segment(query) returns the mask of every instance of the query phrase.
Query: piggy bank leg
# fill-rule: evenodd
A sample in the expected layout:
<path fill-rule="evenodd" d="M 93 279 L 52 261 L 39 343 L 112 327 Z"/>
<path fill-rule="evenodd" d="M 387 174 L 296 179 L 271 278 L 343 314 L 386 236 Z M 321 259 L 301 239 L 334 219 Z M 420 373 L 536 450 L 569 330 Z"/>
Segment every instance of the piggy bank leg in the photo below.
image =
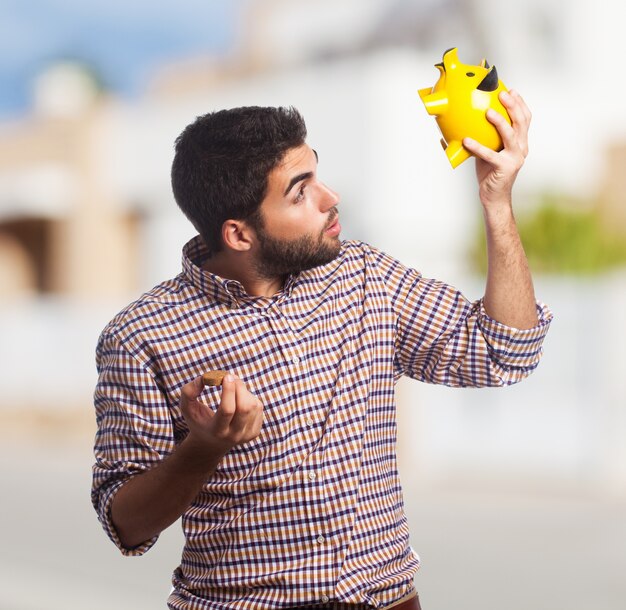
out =
<path fill-rule="evenodd" d="M 465 149 L 460 141 L 450 141 L 445 151 L 449 161 L 452 167 L 455 168 L 459 166 L 462 162 L 468 159 L 471 155 L 471 153 Z"/>

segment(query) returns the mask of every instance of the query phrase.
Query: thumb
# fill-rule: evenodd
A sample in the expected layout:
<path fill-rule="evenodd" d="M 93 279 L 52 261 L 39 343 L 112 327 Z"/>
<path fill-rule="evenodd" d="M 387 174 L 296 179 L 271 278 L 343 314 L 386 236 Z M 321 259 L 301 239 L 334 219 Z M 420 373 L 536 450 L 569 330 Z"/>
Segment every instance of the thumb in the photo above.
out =
<path fill-rule="evenodd" d="M 201 377 L 198 377 L 184 385 L 181 391 L 180 402 L 180 409 L 184 419 L 189 427 L 191 428 L 194 422 L 198 420 L 208 411 L 198 400 L 199 396 L 203 391 L 204 385 Z"/>
<path fill-rule="evenodd" d="M 196 400 L 201 394 L 203 390 L 204 386 L 202 379 L 202 377 L 198 377 L 184 385 L 181 391 L 181 402 L 185 405 Z"/>

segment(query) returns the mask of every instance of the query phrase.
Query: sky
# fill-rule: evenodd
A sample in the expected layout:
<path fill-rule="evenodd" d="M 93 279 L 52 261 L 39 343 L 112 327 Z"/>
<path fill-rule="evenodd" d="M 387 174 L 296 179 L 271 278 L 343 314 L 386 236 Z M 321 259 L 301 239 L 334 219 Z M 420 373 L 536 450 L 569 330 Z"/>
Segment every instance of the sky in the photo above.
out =
<path fill-rule="evenodd" d="M 239 12 L 247 0 L 58 0 L 0 0 L 0 120 L 28 112 L 30 96 L 30 85 L 35 75 L 56 59 L 80 59 L 92 65 L 106 87 L 124 96 L 133 96 L 140 92 L 155 68 L 168 59 L 206 53 L 219 55 L 227 52 L 235 38 Z"/>

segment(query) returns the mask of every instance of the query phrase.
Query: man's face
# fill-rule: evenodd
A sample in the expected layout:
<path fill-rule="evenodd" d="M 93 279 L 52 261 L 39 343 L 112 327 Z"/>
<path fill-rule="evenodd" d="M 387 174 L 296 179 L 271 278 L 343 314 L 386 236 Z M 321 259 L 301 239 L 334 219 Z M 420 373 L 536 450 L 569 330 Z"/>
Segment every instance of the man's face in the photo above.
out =
<path fill-rule="evenodd" d="M 287 152 L 281 163 L 271 171 L 268 180 L 268 190 L 256 216 L 250 222 L 257 236 L 256 269 L 261 277 L 271 278 L 310 269 L 332 261 L 340 251 L 339 235 L 341 230 L 336 207 L 339 201 L 338 195 L 317 179 L 317 154 L 305 144 Z"/>

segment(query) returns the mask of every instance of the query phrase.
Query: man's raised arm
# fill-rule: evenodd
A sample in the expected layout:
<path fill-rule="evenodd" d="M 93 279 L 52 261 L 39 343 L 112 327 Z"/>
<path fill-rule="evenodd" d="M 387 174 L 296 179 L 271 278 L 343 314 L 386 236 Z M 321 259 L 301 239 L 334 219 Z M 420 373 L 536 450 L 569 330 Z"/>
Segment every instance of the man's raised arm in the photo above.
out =
<path fill-rule="evenodd" d="M 508 326 L 523 329 L 533 328 L 538 322 L 533 284 L 526 257 L 515 222 L 512 206 L 512 187 L 528 153 L 528 133 L 531 117 L 531 113 L 521 96 L 514 91 L 500 93 L 500 100 L 506 108 L 511 119 L 511 125 L 498 113 L 491 109 L 487 111 L 487 117 L 499 131 L 504 145 L 503 151 L 495 152 L 467 137 L 462 144 L 476 156 L 476 171 L 486 230 L 488 265 L 487 283 L 483 302 L 487 314 L 495 320 Z"/>

